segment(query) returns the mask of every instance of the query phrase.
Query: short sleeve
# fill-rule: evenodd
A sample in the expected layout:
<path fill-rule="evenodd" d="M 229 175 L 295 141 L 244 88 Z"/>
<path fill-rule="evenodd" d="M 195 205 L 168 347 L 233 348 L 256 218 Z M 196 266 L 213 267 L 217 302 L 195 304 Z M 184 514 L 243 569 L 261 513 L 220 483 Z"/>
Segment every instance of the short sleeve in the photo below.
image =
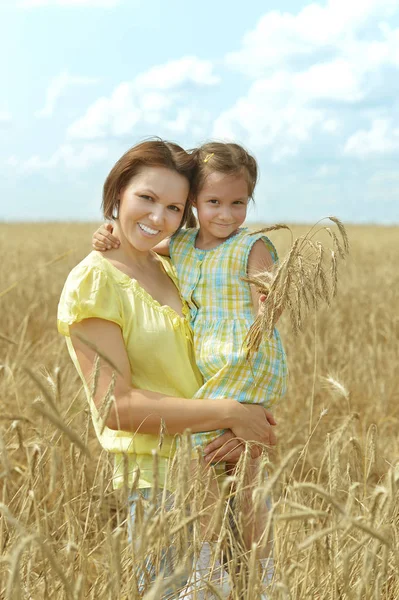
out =
<path fill-rule="evenodd" d="M 273 263 L 278 263 L 278 256 L 276 248 L 268 237 L 261 233 L 257 233 L 253 234 L 249 233 L 247 237 L 247 241 L 244 258 L 245 265 L 247 265 L 249 257 L 250 252 L 255 243 L 259 240 L 263 241 L 267 249 L 270 253 Z"/>
<path fill-rule="evenodd" d="M 185 229 L 180 229 L 171 236 L 169 246 L 169 254 L 173 263 L 174 261 L 175 255 L 181 253 L 184 249 L 186 245 L 191 246 L 192 240 L 196 235 L 198 230 L 195 228 L 191 228 Z"/>
<path fill-rule="evenodd" d="M 276 249 L 274 245 L 268 237 L 264 235 L 261 235 L 260 238 L 265 244 L 271 255 L 272 259 L 274 263 L 278 262 L 278 254 Z"/>
<path fill-rule="evenodd" d="M 62 292 L 58 307 L 58 329 L 61 334 L 69 336 L 69 326 L 88 318 L 98 318 L 114 322 L 122 327 L 120 302 L 117 291 L 117 284 L 110 278 L 108 273 L 97 266 L 80 264 L 72 270 L 67 279 Z"/>

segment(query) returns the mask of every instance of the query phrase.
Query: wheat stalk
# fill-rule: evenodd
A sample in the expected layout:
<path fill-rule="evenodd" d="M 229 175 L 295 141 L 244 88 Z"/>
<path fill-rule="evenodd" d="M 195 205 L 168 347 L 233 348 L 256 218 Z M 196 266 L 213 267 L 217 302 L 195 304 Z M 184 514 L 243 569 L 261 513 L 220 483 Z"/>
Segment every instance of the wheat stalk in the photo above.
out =
<path fill-rule="evenodd" d="M 275 326 L 282 312 L 288 310 L 290 314 L 292 326 L 294 333 L 301 331 L 304 325 L 303 316 L 313 310 L 317 310 L 321 301 L 329 304 L 336 294 L 338 278 L 338 259 L 344 259 L 349 251 L 349 245 L 347 233 L 341 221 L 335 217 L 326 217 L 337 226 L 338 234 L 330 227 L 324 225 L 314 231 L 315 226 L 304 235 L 299 237 L 294 240 L 288 253 L 273 269 L 247 276 L 244 280 L 257 288 L 260 293 L 266 296 L 263 306 L 248 332 L 245 342 L 248 361 L 257 352 L 264 336 L 272 337 Z M 325 249 L 320 240 L 315 240 L 315 236 L 323 231 L 327 232 L 333 246 L 329 252 L 330 260 L 328 261 Z M 277 225 L 257 231 L 264 232 L 283 228 L 291 231 L 288 226 Z"/>

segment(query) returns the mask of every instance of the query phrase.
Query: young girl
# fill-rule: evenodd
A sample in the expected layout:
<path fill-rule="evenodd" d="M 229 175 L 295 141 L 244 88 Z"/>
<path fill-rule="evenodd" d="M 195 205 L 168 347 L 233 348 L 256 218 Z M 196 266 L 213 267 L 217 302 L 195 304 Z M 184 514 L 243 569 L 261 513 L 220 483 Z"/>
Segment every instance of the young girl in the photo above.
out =
<path fill-rule="evenodd" d="M 238 144 L 211 142 L 194 151 L 197 167 L 192 188 L 193 203 L 197 210 L 199 228 L 182 229 L 154 249 L 161 254 L 169 254 L 177 272 L 182 295 L 189 306 L 194 338 L 196 362 L 205 381 L 195 396 L 215 398 L 232 397 L 243 403 L 258 403 L 269 408 L 284 396 L 287 383 L 287 367 L 285 355 L 279 334 L 275 329 L 272 336 L 264 341 L 251 361 L 246 358 L 245 337 L 253 321 L 259 305 L 259 293 L 245 282 L 246 276 L 271 268 L 277 259 L 277 253 L 271 241 L 262 234 L 251 234 L 246 228 L 242 228 L 257 180 L 257 165 L 255 159 Z M 93 244 L 96 249 L 103 250 L 119 242 L 104 225 L 94 236 Z M 194 445 L 203 447 L 221 433 L 213 432 L 193 434 Z M 220 436 L 204 459 L 208 462 L 212 462 L 224 438 Z M 245 540 L 247 547 L 254 541 L 252 527 L 246 527 L 249 534 Z M 157 236 L 157 230 L 147 232 Z M 155 198 L 148 197 L 148 202 L 153 202 Z M 252 493 L 248 490 L 247 501 Z"/>

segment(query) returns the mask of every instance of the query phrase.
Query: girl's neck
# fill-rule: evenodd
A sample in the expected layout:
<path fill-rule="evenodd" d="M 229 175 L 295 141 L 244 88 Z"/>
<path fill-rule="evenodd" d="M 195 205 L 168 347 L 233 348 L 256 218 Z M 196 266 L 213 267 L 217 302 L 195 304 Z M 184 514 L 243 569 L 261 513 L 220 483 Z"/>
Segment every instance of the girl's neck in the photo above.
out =
<path fill-rule="evenodd" d="M 215 248 L 222 244 L 227 240 L 236 235 L 239 229 L 237 229 L 229 235 L 223 238 L 214 236 L 213 234 L 203 228 L 199 227 L 198 233 L 196 237 L 195 245 L 197 249 L 207 250 Z"/>

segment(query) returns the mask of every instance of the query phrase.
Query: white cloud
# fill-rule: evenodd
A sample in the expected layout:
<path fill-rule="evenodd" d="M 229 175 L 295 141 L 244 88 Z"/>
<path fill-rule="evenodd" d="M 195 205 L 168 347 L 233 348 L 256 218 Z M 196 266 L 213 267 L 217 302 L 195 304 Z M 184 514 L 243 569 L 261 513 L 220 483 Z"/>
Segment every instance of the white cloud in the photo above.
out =
<path fill-rule="evenodd" d="M 8 166 L 21 169 L 27 172 L 38 171 L 62 167 L 73 170 L 82 170 L 86 169 L 93 164 L 103 161 L 109 154 L 107 147 L 103 145 L 86 144 L 82 147 L 78 148 L 70 144 L 64 144 L 48 158 L 44 159 L 38 155 L 33 155 L 29 158 L 25 160 L 21 160 L 14 156 L 10 156 L 6 163 Z"/>
<path fill-rule="evenodd" d="M 316 169 L 315 176 L 317 178 L 322 178 L 334 176 L 338 174 L 339 170 L 338 166 L 324 164 L 322 165 Z"/>
<path fill-rule="evenodd" d="M 181 108 L 178 112 L 175 119 L 166 122 L 166 126 L 172 131 L 177 134 L 181 134 L 186 132 L 190 122 L 193 118 L 193 114 L 191 110 L 186 108 Z"/>
<path fill-rule="evenodd" d="M 92 85 L 98 83 L 98 79 L 87 77 L 72 75 L 66 72 L 63 72 L 51 81 L 46 93 L 45 104 L 43 108 L 35 113 L 37 117 L 49 117 L 53 115 L 55 106 L 57 101 L 69 87 L 76 86 L 81 86 Z"/>
<path fill-rule="evenodd" d="M 129 133 L 134 126 L 142 117 L 142 111 L 135 100 L 131 83 L 126 82 L 119 85 L 114 91 L 109 98 L 103 97 L 95 101 L 81 118 L 72 123 L 68 129 L 67 134 L 70 139 L 94 139 L 104 137 L 109 133 L 116 136 Z"/>
<path fill-rule="evenodd" d="M 387 68 L 396 71 L 399 67 L 399 29 L 392 29 L 384 19 L 399 11 L 399 3 L 395 0 L 330 0 L 324 5 L 311 3 L 296 14 L 271 11 L 262 16 L 255 28 L 244 36 L 240 50 L 226 55 L 226 64 L 243 72 L 252 80 L 246 93 L 237 99 L 231 107 L 221 113 L 214 122 L 213 135 L 222 138 L 237 138 L 252 146 L 268 148 L 272 159 L 276 161 L 297 154 L 303 144 L 310 141 L 317 145 L 317 137 L 334 136 L 338 152 L 338 136 L 348 129 L 354 131 L 362 113 L 362 107 L 347 117 L 345 109 L 363 103 L 373 106 L 380 101 L 381 107 L 375 107 L 379 114 L 384 114 L 384 107 L 391 79 L 387 81 L 382 70 Z M 386 143 L 385 148 L 394 147 Z"/>
<path fill-rule="evenodd" d="M 148 88 L 163 90 L 171 89 L 185 83 L 189 82 L 201 85 L 214 85 L 219 82 L 219 78 L 213 72 L 213 64 L 209 61 L 201 60 L 192 56 L 186 57 L 153 67 L 146 72 L 137 76 L 134 83 L 137 89 Z"/>
<path fill-rule="evenodd" d="M 382 19 L 398 10 L 398 0 L 330 0 L 324 6 L 314 3 L 305 6 L 297 15 L 278 11 L 272 11 L 264 15 L 259 21 L 255 28 L 244 36 L 241 50 L 227 54 L 226 60 L 229 65 L 239 68 L 247 74 L 254 76 L 260 76 L 265 73 L 271 68 L 302 57 L 312 56 L 316 51 L 325 50 L 331 51 L 340 47 L 344 52 L 346 46 L 350 47 L 359 29 L 369 22 L 377 19 Z M 382 48 L 374 47 L 373 51 L 377 55 L 381 52 Z"/>
<path fill-rule="evenodd" d="M 7 111 L 0 111 L 0 123 L 6 123 L 10 121 L 11 121 L 12 117 L 11 113 Z"/>
<path fill-rule="evenodd" d="M 344 59 L 337 59 L 330 62 L 318 63 L 313 65 L 308 69 L 293 76 L 292 87 L 303 97 L 314 100 L 318 99 L 339 100 L 350 102 L 361 99 L 363 95 L 358 74 L 355 70 L 355 65 Z"/>
<path fill-rule="evenodd" d="M 345 61 L 338 60 L 328 63 L 311 66 L 308 70 L 295 74 L 285 71 L 277 72 L 269 77 L 256 80 L 250 87 L 246 96 L 241 98 L 228 110 L 223 112 L 215 121 L 212 135 L 218 138 L 240 139 L 253 147 L 267 147 L 271 149 L 272 158 L 275 162 L 298 153 L 301 144 L 310 140 L 316 130 L 327 135 L 335 133 L 339 126 L 338 118 L 328 118 L 324 109 L 317 106 L 316 101 L 325 99 L 350 102 L 362 98 L 362 91 L 350 67 Z"/>
<path fill-rule="evenodd" d="M 355 157 L 364 158 L 374 155 L 388 154 L 399 151 L 399 127 L 395 128 L 389 120 L 381 119 L 374 119 L 369 130 L 359 130 L 350 137 L 345 144 L 344 153 Z"/>
<path fill-rule="evenodd" d="M 67 132 L 69 139 L 95 139 L 107 136 L 120 136 L 130 134 L 138 123 L 156 125 L 162 122 L 168 122 L 170 127 L 178 132 L 186 129 L 189 123 L 185 109 L 189 110 L 186 105 L 187 99 L 184 95 L 184 87 L 188 85 L 203 86 L 212 86 L 218 83 L 219 79 L 213 72 L 213 64 L 209 61 L 201 60 L 195 57 L 183 57 L 183 58 L 153 67 L 146 72 L 138 75 L 133 81 L 120 83 L 109 97 L 103 97 L 98 99 L 90 106 L 82 117 L 70 125 Z M 170 109 L 174 110 L 175 114 L 171 118 Z"/>
<path fill-rule="evenodd" d="M 21 0 L 17 6 L 24 8 L 45 7 L 61 6 L 62 7 L 113 7 L 119 5 L 121 0 Z"/>
<path fill-rule="evenodd" d="M 370 178 L 368 182 L 371 185 L 387 187 L 397 186 L 396 190 L 399 189 L 399 172 L 390 170 L 381 170 L 383 171 L 378 171 L 374 173 Z"/>
<path fill-rule="evenodd" d="M 325 120 L 322 124 L 322 127 L 323 131 L 330 133 L 336 133 L 339 129 L 339 123 L 337 119 L 331 118 L 333 119 L 329 119 Z"/>

